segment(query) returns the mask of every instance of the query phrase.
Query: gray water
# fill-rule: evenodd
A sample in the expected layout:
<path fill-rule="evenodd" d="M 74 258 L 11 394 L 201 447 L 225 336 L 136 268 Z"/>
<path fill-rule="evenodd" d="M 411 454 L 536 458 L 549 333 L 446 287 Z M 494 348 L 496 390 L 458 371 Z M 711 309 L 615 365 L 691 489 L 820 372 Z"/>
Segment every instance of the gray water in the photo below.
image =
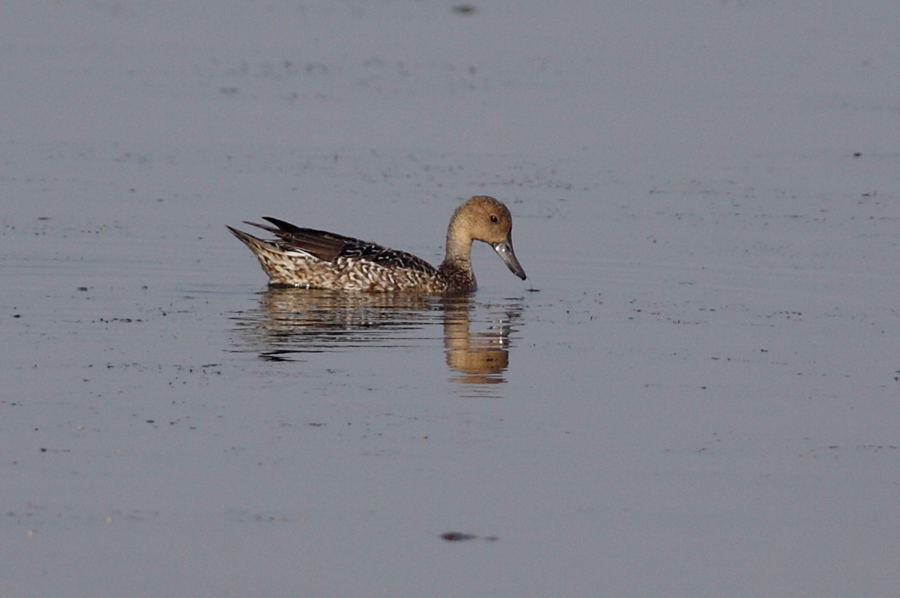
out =
<path fill-rule="evenodd" d="M 895 596 L 900 545 L 900 380 L 898 148 L 900 69 L 896 3 L 786 7 L 755 2 L 578 6 L 488 2 L 466 12 L 438 2 L 277 2 L 31 4 L 5 8 L 0 23 L 0 103 L 7 118 L 0 136 L 0 330 L 3 384 L 0 393 L 0 592 L 4 596 Z M 472 255 L 481 288 L 471 297 L 451 299 L 271 289 L 252 255 L 224 227 L 266 216 L 379 242 L 439 263 L 449 216 L 462 199 L 491 194 L 511 207 L 517 255 L 530 278 L 521 282 L 482 244 Z"/>

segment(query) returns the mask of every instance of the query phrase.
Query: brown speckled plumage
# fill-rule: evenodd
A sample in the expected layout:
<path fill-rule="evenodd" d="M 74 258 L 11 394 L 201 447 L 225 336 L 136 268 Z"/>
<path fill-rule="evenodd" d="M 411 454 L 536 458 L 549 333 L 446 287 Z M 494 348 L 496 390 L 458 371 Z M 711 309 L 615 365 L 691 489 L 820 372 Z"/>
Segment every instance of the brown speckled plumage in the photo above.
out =
<path fill-rule="evenodd" d="M 339 290 L 379 292 L 404 291 L 432 294 L 472 291 L 477 287 L 470 258 L 472 240 L 479 240 L 490 244 L 511 270 L 522 279 L 526 277 L 514 254 L 511 235 L 512 221 L 508 209 L 500 202 L 488 196 L 476 196 L 464 203 L 454 212 L 447 234 L 446 258 L 438 268 L 411 254 L 356 239 L 318 230 L 301 228 L 274 218 L 264 218 L 273 225 L 246 223 L 273 233 L 277 239 L 263 240 L 231 227 L 230 231 L 252 250 L 270 279 L 270 284 Z"/>

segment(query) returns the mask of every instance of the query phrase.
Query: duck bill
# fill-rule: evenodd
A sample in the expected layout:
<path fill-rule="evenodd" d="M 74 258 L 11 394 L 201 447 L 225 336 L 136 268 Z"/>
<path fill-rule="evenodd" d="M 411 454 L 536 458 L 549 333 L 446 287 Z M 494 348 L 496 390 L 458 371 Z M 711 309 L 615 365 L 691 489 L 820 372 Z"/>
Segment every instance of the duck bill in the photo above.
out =
<path fill-rule="evenodd" d="M 513 247 L 511 235 L 503 241 L 491 244 L 493 248 L 499 256 L 512 272 L 519 277 L 524 280 L 526 279 L 525 271 L 519 263 L 515 255 Z"/>

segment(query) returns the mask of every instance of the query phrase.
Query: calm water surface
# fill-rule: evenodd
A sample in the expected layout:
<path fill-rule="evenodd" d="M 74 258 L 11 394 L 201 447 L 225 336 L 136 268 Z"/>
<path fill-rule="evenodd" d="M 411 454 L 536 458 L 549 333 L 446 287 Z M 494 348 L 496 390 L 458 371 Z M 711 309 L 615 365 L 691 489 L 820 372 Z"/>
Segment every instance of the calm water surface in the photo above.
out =
<path fill-rule="evenodd" d="M 136 3 L 11 3 L 0 20 L 0 102 L 7 117 L 0 141 L 0 596 L 29 596 L 517 596 L 896 596 L 900 533 L 898 494 L 900 339 L 896 125 L 898 4 L 779 6 L 748 2 L 606 4 L 477 4 L 468 12 L 429 2 L 274 2 L 184 2 L 178 10 Z M 512 210 L 517 255 L 530 278 L 521 282 L 481 243 L 473 248 L 479 291 L 453 299 L 269 289 L 255 259 L 224 227 L 265 216 L 376 241 L 439 263 L 448 219 L 459 202 L 476 193 L 496 196 Z"/>

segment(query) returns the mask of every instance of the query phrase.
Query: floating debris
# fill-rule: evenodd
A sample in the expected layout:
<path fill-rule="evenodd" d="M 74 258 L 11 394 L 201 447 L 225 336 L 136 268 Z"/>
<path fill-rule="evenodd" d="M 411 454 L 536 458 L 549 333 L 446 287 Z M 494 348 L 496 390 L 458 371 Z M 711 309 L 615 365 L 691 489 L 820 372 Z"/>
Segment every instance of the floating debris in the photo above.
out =
<path fill-rule="evenodd" d="M 492 542 L 498 539 L 496 536 L 489 536 L 481 538 L 478 536 L 472 534 L 468 534 L 460 532 L 448 532 L 441 535 L 441 538 L 447 541 L 454 542 L 481 539 Z"/>
<path fill-rule="evenodd" d="M 458 14 L 474 14 L 477 10 L 475 6 L 470 4 L 459 4 L 453 6 L 452 11 Z"/>

